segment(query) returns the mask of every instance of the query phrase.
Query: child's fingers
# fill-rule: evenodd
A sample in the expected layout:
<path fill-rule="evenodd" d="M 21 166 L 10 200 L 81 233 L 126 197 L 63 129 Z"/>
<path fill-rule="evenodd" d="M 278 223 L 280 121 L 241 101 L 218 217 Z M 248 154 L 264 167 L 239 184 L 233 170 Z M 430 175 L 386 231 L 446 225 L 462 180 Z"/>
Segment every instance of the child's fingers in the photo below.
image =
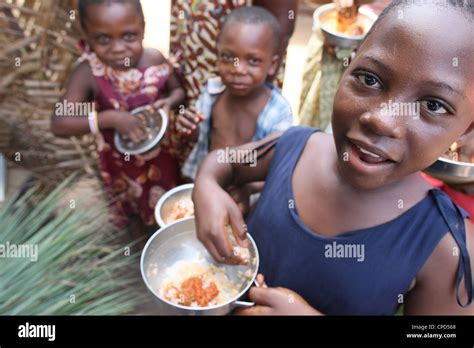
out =
<path fill-rule="evenodd" d="M 134 132 L 140 137 L 146 136 L 146 128 L 140 121 L 140 124 L 136 125 L 138 126 L 134 128 Z"/>
<path fill-rule="evenodd" d="M 246 225 L 241 212 L 237 205 L 233 206 L 229 211 L 230 224 L 235 237 L 238 244 L 244 247 L 248 247 L 247 233 L 248 231 L 247 225 Z"/>
<path fill-rule="evenodd" d="M 272 313 L 272 309 L 270 307 L 266 306 L 254 306 L 252 307 L 244 308 L 240 308 L 236 309 L 233 313 L 234 315 L 245 316 L 264 315 L 268 315 Z"/>
<path fill-rule="evenodd" d="M 183 128 L 186 130 L 192 130 L 196 129 L 196 125 L 186 118 L 182 116 L 179 116 L 178 121 L 178 122 L 182 128 Z"/>
<path fill-rule="evenodd" d="M 164 100 L 159 100 L 157 101 L 153 104 L 153 106 L 156 110 L 157 109 L 163 108 L 165 105 L 166 104 Z"/>
<path fill-rule="evenodd" d="M 136 143 L 136 142 L 140 142 L 142 140 L 143 136 L 142 134 L 141 136 L 141 133 L 134 131 L 133 131 L 129 133 L 129 137 L 132 141 Z"/>
<path fill-rule="evenodd" d="M 258 274 L 256 278 L 256 281 L 258 285 L 258 287 L 266 288 L 268 287 L 266 283 L 265 282 L 263 274 Z"/>
<path fill-rule="evenodd" d="M 144 123 L 142 121 L 138 120 L 136 122 L 132 123 L 131 127 L 131 132 L 133 132 L 138 135 L 142 135 L 146 134 L 146 127 Z"/>
<path fill-rule="evenodd" d="M 211 240 L 207 239 L 203 241 L 202 241 L 204 245 L 215 261 L 219 263 L 223 263 L 225 260 L 225 258 L 221 256 L 221 255 L 217 250 L 214 244 Z"/>
<path fill-rule="evenodd" d="M 201 113 L 196 107 L 192 106 L 185 110 L 185 115 L 187 111 L 195 120 L 197 117 L 196 123 L 198 123 L 202 121 L 207 117 Z"/>
<path fill-rule="evenodd" d="M 257 305 L 267 306 L 272 308 L 277 307 L 279 303 L 283 303 L 284 301 L 288 301 L 288 295 L 293 294 L 286 289 L 279 288 L 259 287 L 251 287 L 249 291 L 249 299 Z"/>
<path fill-rule="evenodd" d="M 251 301 L 256 303 L 257 305 L 261 305 L 271 307 L 273 306 L 274 299 L 273 298 L 275 289 L 270 288 L 266 288 L 260 287 L 261 288 L 253 287 L 249 289 L 249 298 Z"/>
<path fill-rule="evenodd" d="M 140 126 L 136 127 L 130 132 L 130 138 L 135 142 L 139 142 L 145 139 L 147 135 L 145 129 Z"/>
<path fill-rule="evenodd" d="M 221 258 L 220 262 L 224 262 L 231 261 L 233 254 L 233 249 L 230 240 L 227 235 L 223 230 L 224 227 L 221 226 L 220 229 L 216 224 L 214 228 L 216 231 L 213 233 L 211 233 L 211 238 L 212 242 Z"/>
<path fill-rule="evenodd" d="M 185 110 L 185 111 L 183 114 L 183 115 L 186 119 L 194 124 L 198 124 L 203 121 L 202 115 L 195 112 L 189 110 Z"/>

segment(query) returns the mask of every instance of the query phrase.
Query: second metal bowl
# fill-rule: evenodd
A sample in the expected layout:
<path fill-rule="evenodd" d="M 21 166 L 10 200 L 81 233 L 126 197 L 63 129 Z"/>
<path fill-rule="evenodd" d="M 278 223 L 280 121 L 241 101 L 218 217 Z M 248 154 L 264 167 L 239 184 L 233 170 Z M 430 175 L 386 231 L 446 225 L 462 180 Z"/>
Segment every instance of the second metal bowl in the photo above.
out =
<path fill-rule="evenodd" d="M 176 187 L 167 192 L 160 198 L 155 207 L 155 218 L 160 227 L 163 227 L 175 221 L 169 221 L 169 217 L 171 214 L 173 208 L 177 202 L 183 199 L 191 199 L 192 191 L 194 187 L 194 184 L 184 184 Z"/>
<path fill-rule="evenodd" d="M 456 161 L 452 160 L 442 157 L 441 156 L 438 160 L 425 170 L 427 174 L 448 184 L 459 184 L 474 183 L 474 163 L 469 163 Z"/>
<path fill-rule="evenodd" d="M 149 138 L 139 143 L 134 143 L 131 141 L 125 139 L 117 132 L 115 132 L 114 143 L 117 150 L 123 154 L 136 155 L 143 154 L 149 151 L 158 145 L 165 135 L 168 125 L 168 117 L 162 109 L 157 110 L 150 106 L 145 106 L 133 110 L 131 113 L 137 117 L 142 117 L 146 127 L 150 130 Z"/>
<path fill-rule="evenodd" d="M 363 7 L 359 8 L 358 19 L 361 23 L 364 29 L 364 34 L 352 36 L 338 32 L 329 26 L 327 25 L 328 21 L 335 18 L 337 22 L 337 13 L 335 4 L 327 4 L 319 7 L 313 14 L 313 31 L 319 28 L 330 45 L 341 48 L 357 48 L 362 42 L 367 33 L 376 20 L 377 16 Z"/>

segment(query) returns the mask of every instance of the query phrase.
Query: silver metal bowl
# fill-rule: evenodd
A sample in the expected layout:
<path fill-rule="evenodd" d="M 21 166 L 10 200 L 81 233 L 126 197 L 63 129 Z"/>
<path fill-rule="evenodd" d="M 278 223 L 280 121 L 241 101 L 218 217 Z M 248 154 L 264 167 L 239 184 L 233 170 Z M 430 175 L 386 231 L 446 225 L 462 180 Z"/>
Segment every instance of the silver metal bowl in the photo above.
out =
<path fill-rule="evenodd" d="M 325 24 L 332 17 L 336 15 L 337 17 L 337 13 L 335 4 L 326 4 L 317 8 L 313 15 L 313 31 L 319 28 L 330 45 L 341 48 L 357 48 L 362 42 L 366 34 L 377 19 L 375 14 L 363 7 L 359 8 L 358 17 L 364 29 L 365 34 L 363 35 L 352 36 L 337 32 Z"/>
<path fill-rule="evenodd" d="M 147 105 L 133 110 L 131 113 L 136 116 L 143 115 L 146 128 L 150 129 L 150 137 L 139 143 L 134 143 L 130 140 L 125 139 L 117 132 L 115 132 L 114 143 L 117 150 L 123 154 L 136 155 L 142 154 L 148 152 L 159 144 L 165 135 L 168 125 L 168 117 L 164 110 L 162 109 L 157 110 L 151 106 Z"/>
<path fill-rule="evenodd" d="M 424 171 L 431 176 L 440 180 L 448 184 L 457 184 L 474 183 L 474 163 L 469 163 L 456 161 L 441 157 L 437 161 Z"/>
<path fill-rule="evenodd" d="M 166 274 L 165 270 L 179 261 L 195 261 L 200 255 L 209 263 L 216 264 L 208 252 L 196 237 L 194 217 L 183 220 L 177 221 L 157 231 L 147 242 L 141 256 L 141 273 L 146 286 L 153 296 L 157 304 L 156 313 L 170 315 L 224 315 L 229 313 L 237 307 L 245 307 L 254 306 L 252 302 L 238 301 L 250 288 L 256 277 L 259 265 L 259 254 L 254 240 L 248 235 L 251 262 L 247 265 L 217 265 L 223 267 L 227 276 L 235 285 L 238 295 L 227 302 L 219 305 L 199 308 L 184 306 L 170 302 L 160 296 L 159 290 L 165 280 Z M 250 268 L 252 272 L 252 277 L 242 280 L 239 272 L 247 272 Z"/>
<path fill-rule="evenodd" d="M 175 221 L 169 221 L 169 217 L 175 204 L 182 199 L 191 199 L 192 191 L 194 187 L 194 184 L 184 184 L 176 187 L 167 192 L 160 198 L 155 207 L 155 218 L 160 227 L 163 227 Z"/>

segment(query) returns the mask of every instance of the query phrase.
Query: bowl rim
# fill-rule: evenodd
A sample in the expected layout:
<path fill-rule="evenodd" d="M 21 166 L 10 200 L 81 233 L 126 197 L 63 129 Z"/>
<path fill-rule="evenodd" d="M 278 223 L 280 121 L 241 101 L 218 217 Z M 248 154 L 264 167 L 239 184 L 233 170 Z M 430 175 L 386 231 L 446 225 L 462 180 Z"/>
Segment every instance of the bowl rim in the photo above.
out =
<path fill-rule="evenodd" d="M 330 3 L 322 5 L 315 10 L 313 14 L 313 30 L 316 28 L 325 29 L 323 30 L 327 32 L 332 35 L 340 37 L 344 39 L 355 40 L 361 40 L 368 34 L 359 35 L 355 35 L 351 36 L 331 30 L 326 27 L 324 27 L 323 23 L 319 19 L 322 14 L 331 10 L 335 10 L 336 6 L 334 3 Z M 373 21 L 372 27 L 376 20 L 377 20 L 378 16 L 363 6 L 359 8 L 358 13 L 363 15 Z"/>
<path fill-rule="evenodd" d="M 458 166 L 460 165 L 469 167 L 474 168 L 474 163 L 465 162 L 461 161 L 455 161 L 444 157 L 440 157 L 439 156 L 438 161 L 447 163 L 453 165 Z"/>
<path fill-rule="evenodd" d="M 221 304 L 212 306 L 204 307 L 193 307 L 185 306 L 173 303 L 163 298 L 152 288 L 148 282 L 145 272 L 144 262 L 146 251 L 148 250 L 149 246 L 155 238 L 158 238 L 159 234 L 170 228 L 174 225 L 180 223 L 184 223 L 195 219 L 194 217 L 186 218 L 185 219 L 176 221 L 166 226 L 161 228 L 152 235 L 147 242 L 142 252 L 140 262 L 140 266 L 142 278 L 148 290 L 152 292 L 152 294 L 160 300 L 176 308 L 182 309 L 190 311 L 204 311 L 222 308 L 235 302 L 244 294 L 247 292 L 254 282 L 258 273 L 259 267 L 259 262 L 260 258 L 257 246 L 254 240 L 248 232 L 247 237 L 253 246 L 255 251 L 255 255 L 256 261 L 254 273 L 251 279 L 249 279 L 246 286 L 239 294 L 227 301 Z"/>
<path fill-rule="evenodd" d="M 156 221 L 160 227 L 165 227 L 170 224 L 165 223 L 161 215 L 161 209 L 164 204 L 168 198 L 178 192 L 191 188 L 191 191 L 194 187 L 194 183 L 189 183 L 187 184 L 179 185 L 168 191 L 162 195 L 155 206 L 155 208 L 154 212 Z M 182 218 L 177 220 L 173 221 L 174 222 L 183 220 L 188 218 Z"/>
<path fill-rule="evenodd" d="M 162 108 L 158 109 L 158 113 L 160 116 L 162 123 L 159 131 L 154 140 L 145 146 L 135 150 L 131 150 L 125 149 L 122 145 L 120 141 L 120 135 L 116 130 L 114 137 L 114 144 L 118 151 L 123 154 L 136 155 L 142 154 L 147 152 L 160 143 L 163 138 L 168 127 L 168 116 Z M 139 113 L 143 111 L 148 111 L 154 108 L 150 105 L 146 105 L 132 110 L 131 113 L 134 114 Z"/>

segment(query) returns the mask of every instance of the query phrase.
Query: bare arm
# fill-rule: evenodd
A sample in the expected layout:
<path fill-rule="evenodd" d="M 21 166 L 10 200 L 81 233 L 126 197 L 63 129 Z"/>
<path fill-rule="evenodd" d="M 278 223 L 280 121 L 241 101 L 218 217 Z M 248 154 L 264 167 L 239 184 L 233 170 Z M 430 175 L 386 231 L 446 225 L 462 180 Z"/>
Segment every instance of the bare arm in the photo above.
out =
<path fill-rule="evenodd" d="M 66 91 L 63 98 L 60 100 L 60 104 L 64 101 L 68 103 L 83 103 L 90 102 L 90 96 L 94 94 L 93 76 L 87 63 L 83 62 L 74 70 L 66 86 Z M 65 115 L 56 108 L 51 118 L 51 129 L 54 134 L 58 136 L 69 136 L 86 134 L 90 132 L 86 114 L 78 115 Z"/>
<path fill-rule="evenodd" d="M 231 226 L 236 240 L 245 246 L 247 229 L 240 209 L 225 189 L 231 186 L 240 186 L 247 183 L 265 180 L 273 155 L 273 150 L 269 152 L 252 167 L 242 164 L 228 163 L 219 150 L 210 153 L 205 159 L 199 169 L 193 192 L 193 200 L 195 207 L 196 225 L 198 238 L 208 250 L 217 262 L 232 262 L 233 251 L 231 242 L 225 230 L 227 225 Z M 251 151 L 259 146 L 279 137 L 280 133 L 276 133 L 258 142 L 246 144 L 232 150 Z"/>
<path fill-rule="evenodd" d="M 405 314 L 410 315 L 474 315 L 474 303 L 466 308 L 463 308 L 457 303 L 455 282 L 460 256 L 459 247 L 450 233 L 443 238 L 417 276 L 414 289 L 408 293 L 405 305 Z M 472 270 L 474 266 L 474 225 L 467 219 L 465 220 L 466 228 L 467 247 L 470 256 L 471 266 Z M 460 294 L 461 302 L 465 304 L 467 297 L 467 293 L 464 281 L 464 278 L 460 286 Z"/>
<path fill-rule="evenodd" d="M 257 161 L 255 166 L 251 166 L 237 163 L 228 163 L 222 160 L 219 154 L 219 150 L 214 150 L 205 159 L 199 168 L 196 181 L 200 180 L 211 181 L 215 184 L 217 184 L 222 188 L 226 188 L 230 186 L 239 186 L 258 181 L 264 181 L 266 177 L 274 152 L 272 151 Z M 282 132 L 277 132 L 255 143 L 248 143 L 232 149 L 233 150 L 250 152 L 262 145 L 281 136 Z M 261 154 L 262 150 L 257 153 Z"/>

